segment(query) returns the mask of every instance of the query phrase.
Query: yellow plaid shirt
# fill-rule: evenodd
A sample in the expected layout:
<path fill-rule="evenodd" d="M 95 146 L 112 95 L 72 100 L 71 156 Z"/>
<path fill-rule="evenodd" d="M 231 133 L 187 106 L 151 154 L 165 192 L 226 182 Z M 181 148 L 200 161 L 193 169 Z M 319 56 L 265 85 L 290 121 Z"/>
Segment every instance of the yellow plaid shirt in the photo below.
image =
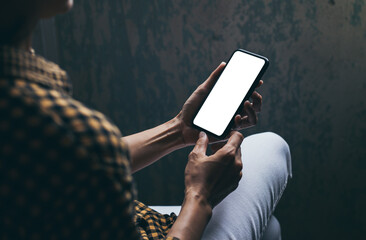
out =
<path fill-rule="evenodd" d="M 0 230 L 0 239 L 164 239 L 176 218 L 174 214 L 170 216 L 159 214 L 138 201 L 134 201 L 134 190 L 127 147 L 121 139 L 120 131 L 102 114 L 87 107 L 70 96 L 71 86 L 68 82 L 66 73 L 55 64 L 33 54 L 12 48 L 0 47 Z"/>

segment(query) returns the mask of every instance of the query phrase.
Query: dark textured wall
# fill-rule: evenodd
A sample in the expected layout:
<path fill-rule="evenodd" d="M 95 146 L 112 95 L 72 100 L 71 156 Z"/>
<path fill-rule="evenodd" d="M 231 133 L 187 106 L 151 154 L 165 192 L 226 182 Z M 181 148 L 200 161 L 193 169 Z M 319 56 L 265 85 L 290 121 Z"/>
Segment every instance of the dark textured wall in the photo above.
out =
<path fill-rule="evenodd" d="M 263 131 L 273 131 L 283 136 L 288 142 L 292 150 L 294 176 L 279 205 L 276 214 L 282 224 L 284 239 L 355 239 L 365 233 L 366 173 L 366 96 L 366 8 L 364 0 L 283 1 L 279 0 L 234 1 L 222 0 L 185 1 L 129 0 L 82 0 L 76 2 L 74 10 L 65 16 L 56 18 L 56 28 L 59 62 L 69 73 L 73 81 L 75 97 L 109 116 L 120 128 L 125 135 L 155 126 L 175 116 L 186 99 L 220 62 L 226 60 L 234 49 L 239 47 L 267 56 L 272 63 L 264 78 L 266 84 L 260 89 L 265 99 L 259 123 L 254 129 L 244 131 L 245 135 Z M 183 171 L 189 149 L 179 151 L 135 175 L 139 191 L 139 198 L 149 204 L 180 204 L 183 197 Z"/>

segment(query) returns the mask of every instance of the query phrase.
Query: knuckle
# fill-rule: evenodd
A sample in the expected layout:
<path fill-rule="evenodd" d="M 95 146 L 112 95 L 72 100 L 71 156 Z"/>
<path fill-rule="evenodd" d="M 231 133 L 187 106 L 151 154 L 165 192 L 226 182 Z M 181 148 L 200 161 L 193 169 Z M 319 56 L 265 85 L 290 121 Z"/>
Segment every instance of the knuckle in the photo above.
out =
<path fill-rule="evenodd" d="M 243 141 L 244 137 L 243 134 L 239 133 L 241 132 L 235 131 L 234 133 L 235 137 L 237 137 L 240 142 Z"/>
<path fill-rule="evenodd" d="M 239 185 L 239 181 L 238 181 L 233 185 L 232 190 L 233 192 L 236 188 L 237 190 L 237 188 Z"/>
<path fill-rule="evenodd" d="M 225 149 L 225 153 L 226 157 L 230 158 L 235 159 L 236 151 L 235 147 L 231 146 L 226 146 Z"/>
<path fill-rule="evenodd" d="M 198 153 L 194 150 L 193 151 L 189 153 L 188 157 L 190 158 L 188 159 L 194 159 L 198 157 Z"/>
<path fill-rule="evenodd" d="M 203 83 L 199 85 L 197 89 L 197 91 L 201 91 L 204 87 L 204 83 Z"/>
<path fill-rule="evenodd" d="M 197 89 L 197 94 L 202 95 L 203 95 L 207 94 L 208 90 L 206 86 L 203 84 L 201 84 Z"/>
<path fill-rule="evenodd" d="M 243 174 L 241 171 L 238 176 L 238 181 L 239 183 L 242 178 Z"/>
<path fill-rule="evenodd" d="M 237 136 L 240 138 L 241 142 L 244 138 L 243 134 L 239 133 L 241 132 L 236 132 Z"/>
<path fill-rule="evenodd" d="M 228 155 L 230 158 L 235 159 L 236 153 L 236 151 L 235 150 L 231 150 Z"/>
<path fill-rule="evenodd" d="M 256 93 L 255 91 L 257 100 L 261 101 L 262 99 L 262 95 L 257 92 Z"/>
<path fill-rule="evenodd" d="M 237 170 L 237 171 L 241 171 L 243 167 L 243 165 L 241 161 L 237 161 L 239 162 L 236 162 L 235 166 Z"/>
<path fill-rule="evenodd" d="M 196 145 L 200 145 L 204 144 L 205 140 L 203 138 L 199 138 L 196 143 Z M 192 151 L 197 151 L 195 149 Z"/>

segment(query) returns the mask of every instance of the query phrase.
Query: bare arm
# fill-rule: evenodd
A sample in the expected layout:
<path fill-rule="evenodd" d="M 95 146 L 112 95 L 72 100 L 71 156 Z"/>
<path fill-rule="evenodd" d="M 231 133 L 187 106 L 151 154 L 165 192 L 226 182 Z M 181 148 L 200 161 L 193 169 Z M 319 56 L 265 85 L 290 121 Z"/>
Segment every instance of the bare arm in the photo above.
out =
<path fill-rule="evenodd" d="M 130 152 L 131 158 L 132 163 L 131 164 L 132 172 L 135 172 L 153 163 L 158 160 L 162 157 L 176 150 L 185 146 L 182 136 L 180 124 L 180 119 L 174 118 L 168 122 L 151 129 L 138 133 L 128 136 L 121 138 L 128 144 Z"/>

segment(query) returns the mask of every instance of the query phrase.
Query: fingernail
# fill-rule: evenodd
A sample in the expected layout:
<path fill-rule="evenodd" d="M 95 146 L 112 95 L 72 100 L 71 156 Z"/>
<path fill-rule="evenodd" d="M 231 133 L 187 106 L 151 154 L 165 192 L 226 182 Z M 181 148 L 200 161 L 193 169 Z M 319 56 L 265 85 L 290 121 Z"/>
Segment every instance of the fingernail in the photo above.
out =
<path fill-rule="evenodd" d="M 202 130 L 199 135 L 200 138 L 202 138 L 206 136 L 206 135 Z"/>

